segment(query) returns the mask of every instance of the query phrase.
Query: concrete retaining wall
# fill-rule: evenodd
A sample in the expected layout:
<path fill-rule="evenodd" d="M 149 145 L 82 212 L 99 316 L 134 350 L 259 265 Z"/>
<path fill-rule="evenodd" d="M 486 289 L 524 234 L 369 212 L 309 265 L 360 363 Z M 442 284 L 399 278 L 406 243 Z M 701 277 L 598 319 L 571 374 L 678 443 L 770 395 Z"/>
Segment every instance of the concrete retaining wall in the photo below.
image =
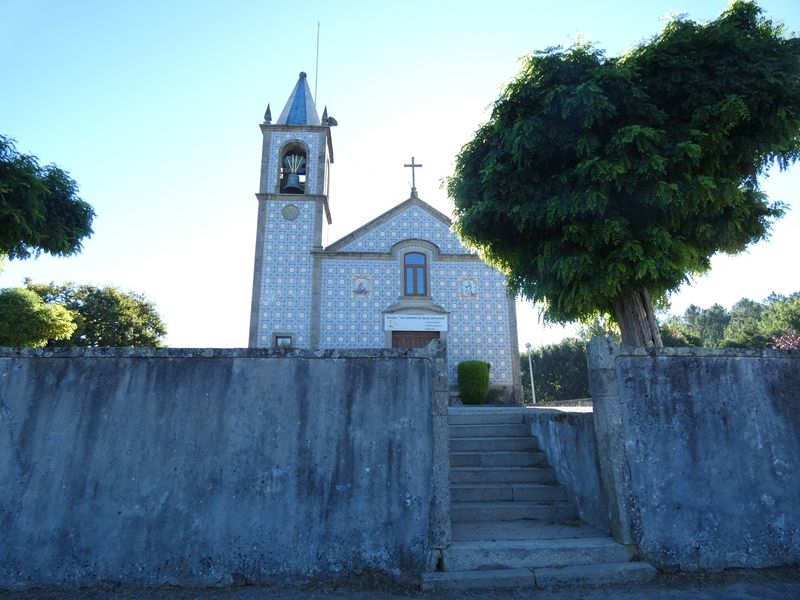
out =
<path fill-rule="evenodd" d="M 437 343 L 425 350 L 311 351 L 231 350 L 0 350 L 0 588 L 94 585 L 103 581 L 152 586 L 167 584 L 198 586 L 329 578 L 371 568 L 413 582 L 449 540 L 449 502 L 447 450 L 447 367 L 444 347 Z"/>
<path fill-rule="evenodd" d="M 526 411 L 526 419 L 530 422 L 532 434 L 537 438 L 539 446 L 545 453 L 549 464 L 554 468 L 557 480 L 566 488 L 568 499 L 576 505 L 581 519 L 602 531 L 610 532 L 609 510 L 605 494 L 602 488 L 592 412 L 576 412 L 542 408 L 531 408 Z"/>
<path fill-rule="evenodd" d="M 589 345 L 589 370 L 601 471 L 611 513 L 612 533 L 623 542 L 638 544 L 648 561 L 660 567 L 677 567 L 685 570 L 772 566 L 800 562 L 800 353 L 738 350 L 620 348 L 600 338 Z"/>

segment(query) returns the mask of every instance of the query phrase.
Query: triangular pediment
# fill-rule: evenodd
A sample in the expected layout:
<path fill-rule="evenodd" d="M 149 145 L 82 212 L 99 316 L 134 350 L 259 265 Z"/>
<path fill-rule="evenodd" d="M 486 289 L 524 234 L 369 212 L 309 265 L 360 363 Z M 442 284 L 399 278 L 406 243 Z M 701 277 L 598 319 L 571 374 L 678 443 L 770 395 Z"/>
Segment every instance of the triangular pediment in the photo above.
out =
<path fill-rule="evenodd" d="M 466 249 L 452 230 L 452 221 L 445 215 L 417 197 L 411 197 L 325 248 L 325 253 L 346 252 L 389 252 L 394 244 L 401 241 L 416 239 L 427 241 L 437 246 L 440 252 L 452 254 L 475 254 Z"/>

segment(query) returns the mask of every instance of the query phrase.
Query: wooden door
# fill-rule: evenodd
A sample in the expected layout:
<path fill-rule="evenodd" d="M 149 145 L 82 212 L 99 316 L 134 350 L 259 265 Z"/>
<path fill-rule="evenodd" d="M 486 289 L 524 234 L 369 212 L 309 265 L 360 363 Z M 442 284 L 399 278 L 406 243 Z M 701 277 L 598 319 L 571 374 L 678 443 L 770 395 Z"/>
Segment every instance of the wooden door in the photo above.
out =
<path fill-rule="evenodd" d="M 392 331 L 392 348 L 421 348 L 426 346 L 432 340 L 439 339 L 440 335 L 438 331 Z"/>

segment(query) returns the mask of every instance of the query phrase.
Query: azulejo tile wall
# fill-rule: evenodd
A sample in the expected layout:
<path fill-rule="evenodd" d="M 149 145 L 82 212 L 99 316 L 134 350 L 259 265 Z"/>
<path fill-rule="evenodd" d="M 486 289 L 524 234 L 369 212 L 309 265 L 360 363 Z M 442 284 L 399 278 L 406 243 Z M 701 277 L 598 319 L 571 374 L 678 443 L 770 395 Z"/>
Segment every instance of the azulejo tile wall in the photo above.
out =
<path fill-rule="evenodd" d="M 511 335 L 508 299 L 503 276 L 466 250 L 444 222 L 421 208 L 413 206 L 350 243 L 343 250 L 323 255 L 320 262 L 320 307 L 312 306 L 313 258 L 315 201 L 291 200 L 268 200 L 262 269 L 262 296 L 258 323 L 259 345 L 271 346 L 273 333 L 292 333 L 295 347 L 307 348 L 311 346 L 310 329 L 314 309 L 319 311 L 319 347 L 348 349 L 383 347 L 387 344 L 382 312 L 402 298 L 403 254 L 410 251 L 423 252 L 427 257 L 430 300 L 448 311 L 447 343 L 451 382 L 457 382 L 457 365 L 464 360 L 485 360 L 491 364 L 490 379 L 493 384 L 513 384 Z M 416 239 L 434 243 L 445 254 L 437 254 L 430 245 L 409 243 L 391 253 L 391 248 L 399 241 Z M 288 202 L 297 206 L 300 214 L 293 220 L 284 219 L 281 212 Z M 358 251 L 358 258 L 344 253 Z"/>
<path fill-rule="evenodd" d="M 297 348 L 308 347 L 311 313 L 312 281 L 312 260 L 310 249 L 314 243 L 314 229 L 315 201 L 302 201 L 299 196 L 297 201 L 266 201 L 267 215 L 264 236 L 264 247 L 262 267 L 262 297 L 260 303 L 258 326 L 259 346 L 271 346 L 273 333 L 290 333 L 296 338 L 292 341 Z M 284 219 L 281 212 L 286 204 L 296 205 L 300 214 L 293 220 Z"/>
<path fill-rule="evenodd" d="M 432 299 L 450 312 L 447 342 L 451 381 L 457 381 L 456 371 L 458 363 L 468 360 L 485 360 L 491 364 L 490 381 L 497 384 L 512 384 L 510 327 L 507 293 L 503 276 L 477 259 L 473 261 L 434 261 L 431 265 L 431 287 Z M 474 283 L 473 294 L 464 294 L 462 283 L 466 280 Z"/>
<path fill-rule="evenodd" d="M 321 300 L 320 343 L 323 348 L 358 348 L 385 347 L 385 341 L 382 319 L 382 311 L 388 306 L 396 302 L 399 291 L 399 273 L 396 261 L 383 259 L 340 259 L 324 258 L 322 262 L 322 287 Z M 353 294 L 353 276 L 368 275 L 370 280 L 369 294 Z"/>
<path fill-rule="evenodd" d="M 379 225 L 362 236 L 354 240 L 340 250 L 354 252 L 388 252 L 395 243 L 408 239 L 418 239 L 430 241 L 438 246 L 441 252 L 462 254 L 470 253 L 461 243 L 446 224 L 418 206 L 411 206 L 405 211 L 386 222 Z"/>
<path fill-rule="evenodd" d="M 466 250 L 446 224 L 421 208 L 413 206 L 345 246 L 341 252 L 362 252 L 362 258 L 338 257 L 334 253 L 323 259 L 322 276 L 321 345 L 325 348 L 350 348 L 381 347 L 386 344 L 382 312 L 402 297 L 402 254 L 409 251 L 423 252 L 428 256 L 430 299 L 449 312 L 447 340 L 451 382 L 457 380 L 457 364 L 465 360 L 485 360 L 491 364 L 490 381 L 496 384 L 512 384 L 513 379 L 508 299 L 503 276 Z M 429 246 L 409 244 L 395 255 L 387 255 L 395 243 L 406 239 L 418 239 L 435 243 L 444 253 L 460 255 L 456 257 L 434 256 Z M 363 290 L 354 294 L 354 287 L 360 283 Z"/>
<path fill-rule="evenodd" d="M 449 312 L 447 342 L 451 381 L 455 382 L 457 365 L 464 360 L 485 360 L 492 365 L 490 373 L 491 382 L 497 384 L 512 384 L 508 301 L 503 276 L 479 261 L 447 260 L 433 260 L 430 265 L 431 300 Z M 390 258 L 324 258 L 322 262 L 322 279 L 320 345 L 324 348 L 356 348 L 385 347 L 386 341 L 383 325 L 383 311 L 401 298 L 402 256 Z M 461 293 L 460 278 L 469 278 L 477 283 L 476 296 L 465 298 Z M 367 277 L 369 281 L 368 293 L 354 293 L 354 285 Z"/>

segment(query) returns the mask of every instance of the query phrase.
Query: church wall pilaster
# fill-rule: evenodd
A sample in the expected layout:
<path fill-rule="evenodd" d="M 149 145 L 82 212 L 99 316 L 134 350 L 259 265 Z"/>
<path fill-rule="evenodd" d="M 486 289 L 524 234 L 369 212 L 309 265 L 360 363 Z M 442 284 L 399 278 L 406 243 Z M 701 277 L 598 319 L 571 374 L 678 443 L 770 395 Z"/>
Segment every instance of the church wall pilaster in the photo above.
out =
<path fill-rule="evenodd" d="M 263 279 L 263 263 L 264 241 L 267 208 L 265 200 L 259 198 L 257 213 L 257 229 L 254 268 L 249 335 L 248 343 L 249 347 L 256 347 L 260 345 L 258 337 L 259 333 Z"/>
<path fill-rule="evenodd" d="M 520 360 L 516 310 L 516 299 L 513 297 L 508 297 L 508 304 L 509 324 L 510 334 L 509 338 L 512 375 L 512 397 L 507 400 L 517 404 L 524 404 L 524 398 L 521 380 L 521 369 Z"/>

